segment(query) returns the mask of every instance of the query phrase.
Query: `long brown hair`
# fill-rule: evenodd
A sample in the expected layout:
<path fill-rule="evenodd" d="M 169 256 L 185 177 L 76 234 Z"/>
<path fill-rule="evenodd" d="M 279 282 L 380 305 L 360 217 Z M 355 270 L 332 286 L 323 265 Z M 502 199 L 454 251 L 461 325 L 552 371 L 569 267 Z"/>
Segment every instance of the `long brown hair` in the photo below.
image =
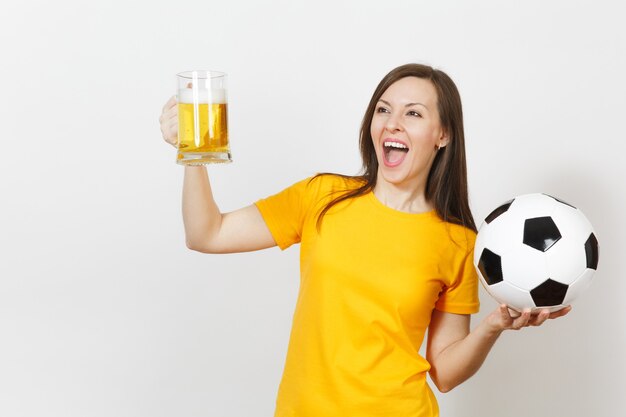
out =
<path fill-rule="evenodd" d="M 448 75 L 441 71 L 422 64 L 406 64 L 392 70 L 379 83 L 374 92 L 363 118 L 360 131 L 360 149 L 362 160 L 362 175 L 354 176 L 339 175 L 345 178 L 361 179 L 362 185 L 356 188 L 348 190 L 332 200 L 321 210 L 317 222 L 319 228 L 323 217 L 331 207 L 345 200 L 366 194 L 373 189 L 377 182 L 378 163 L 370 129 L 377 103 L 384 92 L 395 82 L 406 77 L 416 77 L 430 81 L 436 89 L 440 122 L 444 130 L 448 133 L 449 143 L 437 152 L 428 176 L 425 193 L 426 200 L 432 202 L 438 216 L 444 221 L 464 226 L 476 232 L 477 230 L 469 205 L 465 145 L 461 99 L 457 87 Z"/>

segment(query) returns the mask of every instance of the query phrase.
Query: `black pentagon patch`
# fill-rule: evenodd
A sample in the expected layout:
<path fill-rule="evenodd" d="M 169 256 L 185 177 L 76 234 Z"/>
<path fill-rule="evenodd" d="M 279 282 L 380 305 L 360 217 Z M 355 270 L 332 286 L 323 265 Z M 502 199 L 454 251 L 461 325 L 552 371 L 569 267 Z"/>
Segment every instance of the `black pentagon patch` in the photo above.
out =
<path fill-rule="evenodd" d="M 478 268 L 489 285 L 492 285 L 497 283 L 503 281 L 503 277 L 501 263 L 501 257 L 488 249 L 485 248 L 482 253 L 478 264 Z"/>
<path fill-rule="evenodd" d="M 566 295 L 569 286 L 553 280 L 549 279 L 530 291 L 531 296 L 534 302 L 537 307 L 548 307 L 562 304 Z"/>
<path fill-rule="evenodd" d="M 542 193 L 545 195 L 552 198 L 560 203 L 561 203 L 568 206 L 573 208 L 576 209 L 576 207 L 560 199 L 548 194 Z"/>
<path fill-rule="evenodd" d="M 506 212 L 514 201 L 514 199 L 511 200 L 503 204 L 494 210 L 485 218 L 485 221 L 488 225 L 490 223 L 502 214 Z"/>
<path fill-rule="evenodd" d="M 599 249 L 598 242 L 594 234 L 592 232 L 591 234 L 585 243 L 585 250 L 586 254 L 587 268 L 596 270 L 598 265 L 599 257 Z"/>
<path fill-rule="evenodd" d="M 552 246 L 562 237 L 557 227 L 552 218 L 548 216 L 549 217 L 539 217 L 525 220 L 524 229 L 523 243 L 535 249 L 545 252 Z"/>

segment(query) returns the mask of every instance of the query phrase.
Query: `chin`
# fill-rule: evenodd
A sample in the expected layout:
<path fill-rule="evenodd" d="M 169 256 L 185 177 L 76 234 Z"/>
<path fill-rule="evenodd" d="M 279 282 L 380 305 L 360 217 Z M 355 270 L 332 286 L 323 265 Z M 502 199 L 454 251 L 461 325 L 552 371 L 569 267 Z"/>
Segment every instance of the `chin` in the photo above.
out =
<path fill-rule="evenodd" d="M 395 185 L 400 185 L 412 182 L 411 179 L 406 172 L 398 172 L 400 171 L 391 172 L 384 167 L 379 170 L 379 178 L 383 179 L 386 182 Z"/>

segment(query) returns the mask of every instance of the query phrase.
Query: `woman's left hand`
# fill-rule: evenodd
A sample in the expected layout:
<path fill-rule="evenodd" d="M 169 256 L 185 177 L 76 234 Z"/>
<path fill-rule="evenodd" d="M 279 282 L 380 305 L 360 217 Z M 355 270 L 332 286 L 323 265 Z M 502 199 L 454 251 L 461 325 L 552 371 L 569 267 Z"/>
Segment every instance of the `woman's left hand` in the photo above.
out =
<path fill-rule="evenodd" d="M 490 327 L 495 331 L 499 332 L 505 330 L 518 330 L 525 327 L 542 325 L 547 319 L 553 319 L 564 316 L 571 311 L 571 305 L 560 310 L 550 313 L 549 309 L 542 309 L 537 313 L 531 313 L 531 309 L 527 309 L 516 315 L 514 311 L 510 310 L 504 303 L 491 313 L 485 320 Z"/>

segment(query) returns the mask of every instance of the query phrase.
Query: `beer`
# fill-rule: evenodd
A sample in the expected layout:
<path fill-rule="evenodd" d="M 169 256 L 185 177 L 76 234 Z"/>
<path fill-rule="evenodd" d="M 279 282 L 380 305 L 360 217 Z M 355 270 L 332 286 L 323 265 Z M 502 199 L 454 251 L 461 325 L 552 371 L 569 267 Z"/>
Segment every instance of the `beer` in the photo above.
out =
<path fill-rule="evenodd" d="M 201 82 L 189 83 L 184 86 L 179 86 L 178 97 L 178 146 L 177 163 L 185 165 L 200 165 L 210 163 L 230 162 L 231 158 L 228 137 L 228 123 L 226 90 L 222 88 L 213 88 Z"/>

